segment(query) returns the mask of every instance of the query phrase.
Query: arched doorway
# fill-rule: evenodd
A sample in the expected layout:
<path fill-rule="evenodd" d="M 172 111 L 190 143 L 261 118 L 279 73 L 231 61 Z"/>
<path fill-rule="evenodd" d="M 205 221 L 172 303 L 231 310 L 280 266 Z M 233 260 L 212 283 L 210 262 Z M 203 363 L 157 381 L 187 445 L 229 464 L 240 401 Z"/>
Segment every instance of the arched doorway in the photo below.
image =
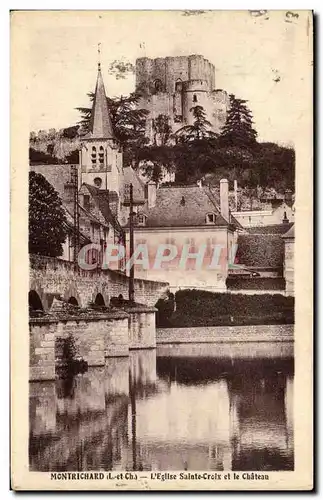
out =
<path fill-rule="evenodd" d="M 71 296 L 68 300 L 68 303 L 74 306 L 78 306 L 78 302 L 76 298 L 72 296 L 72 298 Z"/>
<path fill-rule="evenodd" d="M 28 300 L 29 298 L 29 311 L 43 311 L 43 306 L 40 298 L 38 294 L 35 290 L 30 290 L 29 293 Z"/>
<path fill-rule="evenodd" d="M 103 307 L 105 306 L 105 302 L 103 297 L 101 293 L 98 293 L 96 296 L 94 304 L 97 306 Z"/>

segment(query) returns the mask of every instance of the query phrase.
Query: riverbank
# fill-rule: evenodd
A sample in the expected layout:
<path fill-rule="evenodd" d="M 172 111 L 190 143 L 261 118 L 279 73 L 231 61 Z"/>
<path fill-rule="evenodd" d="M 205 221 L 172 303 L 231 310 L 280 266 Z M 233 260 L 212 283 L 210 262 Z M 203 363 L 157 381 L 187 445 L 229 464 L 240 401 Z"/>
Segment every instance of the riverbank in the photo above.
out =
<path fill-rule="evenodd" d="M 249 326 L 219 327 L 215 326 L 209 327 L 166 328 L 158 328 L 156 332 L 156 339 L 157 345 L 166 344 L 214 343 L 251 343 L 274 342 L 278 343 L 289 342 L 294 342 L 294 325 L 247 325 Z"/>

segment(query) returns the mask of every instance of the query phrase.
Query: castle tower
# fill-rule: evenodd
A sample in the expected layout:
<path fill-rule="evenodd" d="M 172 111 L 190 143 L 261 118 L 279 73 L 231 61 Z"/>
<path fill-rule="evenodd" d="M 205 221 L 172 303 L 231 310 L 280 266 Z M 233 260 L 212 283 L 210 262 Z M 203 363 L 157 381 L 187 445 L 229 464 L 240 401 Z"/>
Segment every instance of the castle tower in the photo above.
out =
<path fill-rule="evenodd" d="M 87 135 L 83 139 L 80 154 L 81 176 L 81 183 L 85 183 L 96 186 L 97 188 L 117 192 L 119 196 L 121 183 L 122 169 L 122 152 L 120 144 L 116 139 L 114 133 L 106 96 L 104 84 L 101 71 L 101 66 L 99 62 L 98 67 L 98 72 L 94 98 L 90 121 L 90 129 Z"/>
<path fill-rule="evenodd" d="M 194 54 L 187 56 L 180 56 L 151 59 L 146 57 L 136 59 L 136 90 L 140 92 L 142 96 L 138 104 L 139 108 L 147 109 L 149 113 L 146 119 L 146 137 L 153 141 L 153 121 L 160 115 L 166 115 L 169 119 L 169 125 L 174 132 L 186 125 L 192 125 L 194 118 L 191 109 L 197 105 L 202 106 L 211 125 L 213 132 L 219 133 L 225 123 L 229 104 L 228 94 L 223 90 L 215 88 L 215 66 L 200 54 Z"/>
<path fill-rule="evenodd" d="M 193 79 L 195 80 L 190 80 L 183 83 L 182 96 L 182 112 L 183 120 L 185 124 L 192 125 L 194 121 L 194 117 L 191 109 L 197 106 L 202 106 L 207 114 L 211 114 L 210 109 L 210 99 L 206 80 L 197 79 Z"/>

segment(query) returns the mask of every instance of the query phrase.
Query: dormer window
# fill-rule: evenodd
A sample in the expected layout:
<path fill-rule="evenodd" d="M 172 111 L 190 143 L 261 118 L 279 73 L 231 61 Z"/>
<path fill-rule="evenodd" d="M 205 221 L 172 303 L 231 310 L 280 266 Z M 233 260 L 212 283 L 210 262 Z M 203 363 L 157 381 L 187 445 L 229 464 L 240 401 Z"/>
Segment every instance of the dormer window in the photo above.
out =
<path fill-rule="evenodd" d="M 94 166 L 97 162 L 97 154 L 96 147 L 94 146 L 92 147 L 91 160 L 91 161 Z"/>
<path fill-rule="evenodd" d="M 215 224 L 216 220 L 216 215 L 213 213 L 208 213 L 206 216 L 206 223 L 209 224 Z"/>
<path fill-rule="evenodd" d="M 146 216 L 143 214 L 138 214 L 137 219 L 137 221 L 138 225 L 143 226 L 145 226 L 146 222 Z"/>
<path fill-rule="evenodd" d="M 100 146 L 99 151 L 99 164 L 102 165 L 104 164 L 104 150 L 103 146 Z"/>

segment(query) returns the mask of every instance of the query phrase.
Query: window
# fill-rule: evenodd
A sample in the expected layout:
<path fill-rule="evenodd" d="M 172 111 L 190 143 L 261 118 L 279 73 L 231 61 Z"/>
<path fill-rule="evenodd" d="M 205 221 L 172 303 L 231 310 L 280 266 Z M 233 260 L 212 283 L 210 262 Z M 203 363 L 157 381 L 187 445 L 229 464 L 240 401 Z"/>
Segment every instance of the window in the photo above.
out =
<path fill-rule="evenodd" d="M 92 147 L 91 160 L 92 164 L 95 165 L 97 161 L 97 156 L 96 147 L 94 146 Z"/>
<path fill-rule="evenodd" d="M 94 177 L 94 184 L 97 188 L 101 188 L 102 184 L 102 179 L 100 177 L 96 177 L 95 179 Z"/>
<path fill-rule="evenodd" d="M 104 165 L 104 150 L 103 146 L 100 146 L 99 151 L 99 163 L 100 165 Z"/>
<path fill-rule="evenodd" d="M 137 219 L 138 225 L 144 226 L 146 222 L 146 216 L 143 214 L 138 214 Z"/>
<path fill-rule="evenodd" d="M 206 216 L 206 223 L 209 224 L 215 224 L 216 219 L 216 215 L 213 213 L 208 213 Z"/>
<path fill-rule="evenodd" d="M 197 96 L 195 93 L 193 96 L 193 102 L 196 103 L 197 103 Z"/>
<path fill-rule="evenodd" d="M 163 86 L 161 80 L 157 79 L 156 81 L 155 79 L 154 85 L 155 91 L 156 93 L 161 92 L 162 92 L 163 88 Z"/>
<path fill-rule="evenodd" d="M 89 211 L 90 209 L 90 196 L 88 195 L 83 195 L 83 206 L 85 210 Z"/>
<path fill-rule="evenodd" d="M 182 90 L 182 81 L 181 79 L 177 79 L 175 83 L 175 92 L 181 92 Z"/>

